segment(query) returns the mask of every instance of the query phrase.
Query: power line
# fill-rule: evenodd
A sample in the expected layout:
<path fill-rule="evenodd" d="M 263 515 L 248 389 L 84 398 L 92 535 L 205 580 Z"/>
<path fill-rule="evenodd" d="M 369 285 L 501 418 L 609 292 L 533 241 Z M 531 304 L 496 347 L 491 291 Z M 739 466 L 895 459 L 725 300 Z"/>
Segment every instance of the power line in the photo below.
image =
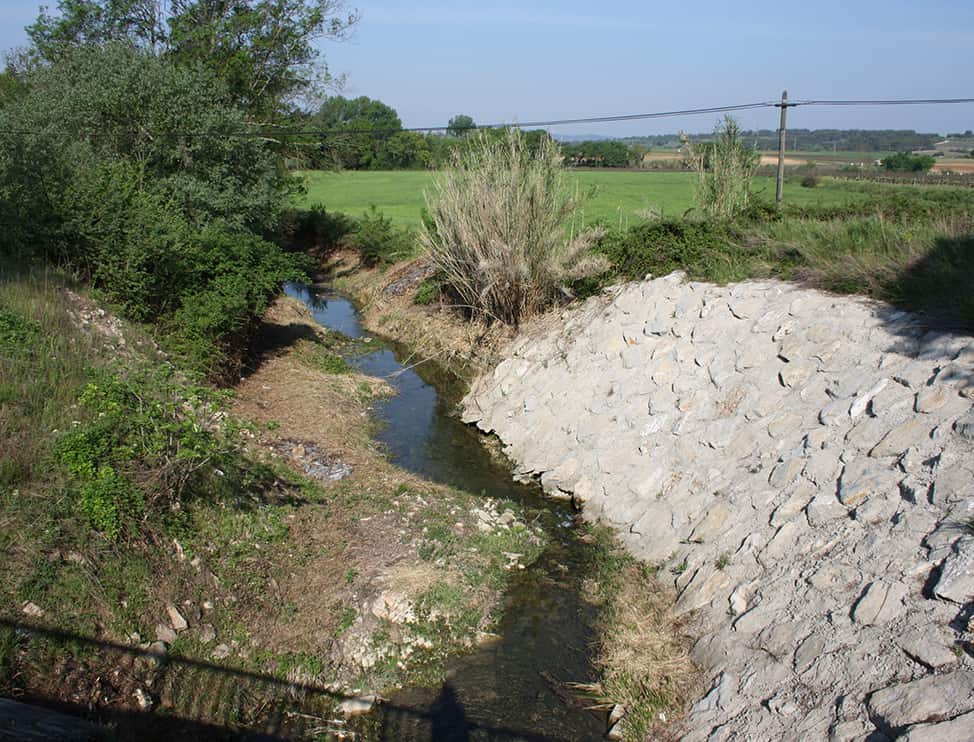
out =
<path fill-rule="evenodd" d="M 542 120 L 523 122 L 509 122 L 485 124 L 474 124 L 468 130 L 493 129 L 516 127 L 541 127 L 567 125 L 607 123 L 700 115 L 766 108 L 781 107 L 783 102 L 775 101 L 756 102 L 721 106 L 643 113 Z M 223 132 L 162 132 L 154 135 L 166 137 L 204 137 L 270 139 L 299 136 L 305 136 L 322 138 L 351 135 L 383 135 L 401 132 L 442 132 L 455 128 L 448 125 L 390 128 L 281 129 L 276 131 Z M 851 100 L 823 100 L 811 99 L 790 101 L 785 104 L 788 108 L 802 106 L 880 106 L 974 104 L 974 98 Z M 19 135 L 28 133 L 7 130 L 2 133 Z"/>
<path fill-rule="evenodd" d="M 788 104 L 789 107 L 796 105 L 848 106 L 863 106 L 876 105 L 880 106 L 903 105 L 955 104 L 974 103 L 974 98 L 950 98 L 948 99 L 905 99 L 883 100 L 803 100 Z"/>

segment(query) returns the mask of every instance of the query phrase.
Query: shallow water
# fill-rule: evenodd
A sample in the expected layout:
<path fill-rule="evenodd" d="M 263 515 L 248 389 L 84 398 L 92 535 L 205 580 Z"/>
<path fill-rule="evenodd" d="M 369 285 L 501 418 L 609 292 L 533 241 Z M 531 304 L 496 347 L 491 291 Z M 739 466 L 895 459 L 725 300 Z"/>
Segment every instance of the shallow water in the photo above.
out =
<path fill-rule="evenodd" d="M 544 527 L 550 544 L 537 563 L 514 575 L 505 597 L 505 614 L 497 630 L 500 641 L 452 658 L 448 663 L 449 681 L 437 688 L 407 688 L 393 694 L 375 717 L 368 737 L 386 740 L 548 739 L 581 740 L 602 739 L 605 721 L 585 710 L 569 707 L 555 691 L 552 682 L 588 682 L 595 676 L 590 661 L 594 609 L 580 599 L 580 583 L 586 552 L 574 529 L 574 512 L 567 505 L 544 498 L 538 488 L 513 482 L 510 471 L 488 453 L 478 432 L 453 414 L 458 399 L 456 386 L 432 363 L 416 363 L 403 348 L 385 340 L 377 351 L 346 359 L 363 373 L 387 378 L 398 394 L 376 404 L 373 415 L 384 424 L 376 435 L 395 463 L 426 478 L 489 497 L 517 501 Z M 325 288 L 289 284 L 285 293 L 306 303 L 320 324 L 355 338 L 368 338 L 351 301 Z M 405 709 L 415 713 L 398 713 L 389 709 Z"/>

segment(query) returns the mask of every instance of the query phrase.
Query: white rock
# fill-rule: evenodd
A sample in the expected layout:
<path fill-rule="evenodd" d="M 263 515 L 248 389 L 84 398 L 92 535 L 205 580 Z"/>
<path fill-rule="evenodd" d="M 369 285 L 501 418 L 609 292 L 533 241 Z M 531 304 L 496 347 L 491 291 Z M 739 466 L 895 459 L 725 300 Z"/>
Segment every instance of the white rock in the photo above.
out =
<path fill-rule="evenodd" d="M 912 681 L 889 686 L 872 694 L 867 702 L 871 716 L 879 719 L 885 727 L 893 729 L 954 717 L 974 709 L 974 671 L 965 670 L 939 675 L 931 675 Z"/>
<path fill-rule="evenodd" d="M 968 712 L 949 720 L 925 724 L 921 724 L 909 727 L 905 734 L 897 737 L 898 742 L 970 742 L 974 736 L 974 712 Z"/>
<path fill-rule="evenodd" d="M 171 626 L 177 632 L 185 631 L 188 627 L 188 623 L 179 611 L 174 605 L 170 604 L 166 606 L 166 610 L 169 617 Z"/>
<path fill-rule="evenodd" d="M 859 623 L 867 625 L 875 625 L 887 623 L 902 614 L 905 609 L 902 599 L 908 595 L 908 588 L 901 583 L 878 580 L 869 585 L 863 595 L 853 608 L 852 615 L 853 620 Z"/>
<path fill-rule="evenodd" d="M 21 609 L 22 613 L 32 618 L 42 618 L 45 614 L 44 610 L 33 602 L 28 601 L 23 604 Z"/>
<path fill-rule="evenodd" d="M 944 561 L 939 579 L 932 590 L 937 597 L 964 605 L 974 598 L 974 535 L 964 535 L 955 543 L 951 552 Z"/>
<path fill-rule="evenodd" d="M 340 714 L 346 719 L 366 714 L 370 712 L 377 701 L 377 695 L 365 695 L 346 699 L 339 704 L 336 710 Z"/>

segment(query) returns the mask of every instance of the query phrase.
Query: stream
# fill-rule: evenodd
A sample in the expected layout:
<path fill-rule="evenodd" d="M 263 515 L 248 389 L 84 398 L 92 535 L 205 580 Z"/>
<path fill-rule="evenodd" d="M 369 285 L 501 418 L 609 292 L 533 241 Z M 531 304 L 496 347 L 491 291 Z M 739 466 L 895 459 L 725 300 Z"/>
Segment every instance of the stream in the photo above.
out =
<path fill-rule="evenodd" d="M 463 424 L 455 414 L 460 391 L 449 375 L 428 361 L 415 366 L 406 349 L 382 337 L 381 347 L 374 352 L 345 359 L 364 374 L 387 378 L 398 393 L 375 404 L 373 414 L 382 424 L 375 435 L 394 463 L 430 480 L 496 499 L 505 499 L 521 503 L 529 520 L 537 519 L 547 533 L 548 547 L 539 559 L 523 571 L 514 573 L 504 599 L 504 615 L 495 631 L 502 637 L 497 642 L 452 657 L 447 661 L 448 679 L 439 688 L 409 687 L 395 692 L 371 716 L 361 735 L 370 740 L 596 740 L 604 738 L 605 718 L 565 702 L 560 682 L 590 682 L 595 676 L 590 657 L 596 609 L 581 599 L 581 583 L 588 547 L 578 538 L 572 506 L 543 497 L 539 487 L 515 483 L 508 468 L 489 454 L 477 429 Z M 285 293 L 307 304 L 319 324 L 354 338 L 368 338 L 353 303 L 325 287 L 288 284 Z"/>

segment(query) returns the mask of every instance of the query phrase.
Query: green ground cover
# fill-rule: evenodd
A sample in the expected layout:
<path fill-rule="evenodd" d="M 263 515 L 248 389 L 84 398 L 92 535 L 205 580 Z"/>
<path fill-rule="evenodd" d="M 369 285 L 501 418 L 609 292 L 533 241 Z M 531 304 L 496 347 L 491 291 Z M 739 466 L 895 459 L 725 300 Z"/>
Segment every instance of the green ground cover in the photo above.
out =
<path fill-rule="evenodd" d="M 586 224 L 601 221 L 614 226 L 627 226 L 641 221 L 640 213 L 650 209 L 665 217 L 678 217 L 692 207 L 696 174 L 675 172 L 585 171 L 571 174 L 568 179 L 584 194 L 592 192 L 580 216 Z M 307 191 L 301 198 L 301 205 L 323 204 L 329 211 L 344 212 L 356 216 L 366 213 L 373 204 L 386 216 L 402 225 L 419 226 L 424 200 L 424 190 L 430 186 L 434 173 L 427 171 L 313 171 L 304 173 Z M 825 181 L 816 189 L 803 188 L 796 181 L 786 183 L 785 197 L 786 203 L 804 206 L 837 206 L 866 201 L 869 195 L 839 182 Z M 774 180 L 769 177 L 756 177 L 754 181 L 754 192 L 759 200 L 770 202 L 774 199 Z"/>

